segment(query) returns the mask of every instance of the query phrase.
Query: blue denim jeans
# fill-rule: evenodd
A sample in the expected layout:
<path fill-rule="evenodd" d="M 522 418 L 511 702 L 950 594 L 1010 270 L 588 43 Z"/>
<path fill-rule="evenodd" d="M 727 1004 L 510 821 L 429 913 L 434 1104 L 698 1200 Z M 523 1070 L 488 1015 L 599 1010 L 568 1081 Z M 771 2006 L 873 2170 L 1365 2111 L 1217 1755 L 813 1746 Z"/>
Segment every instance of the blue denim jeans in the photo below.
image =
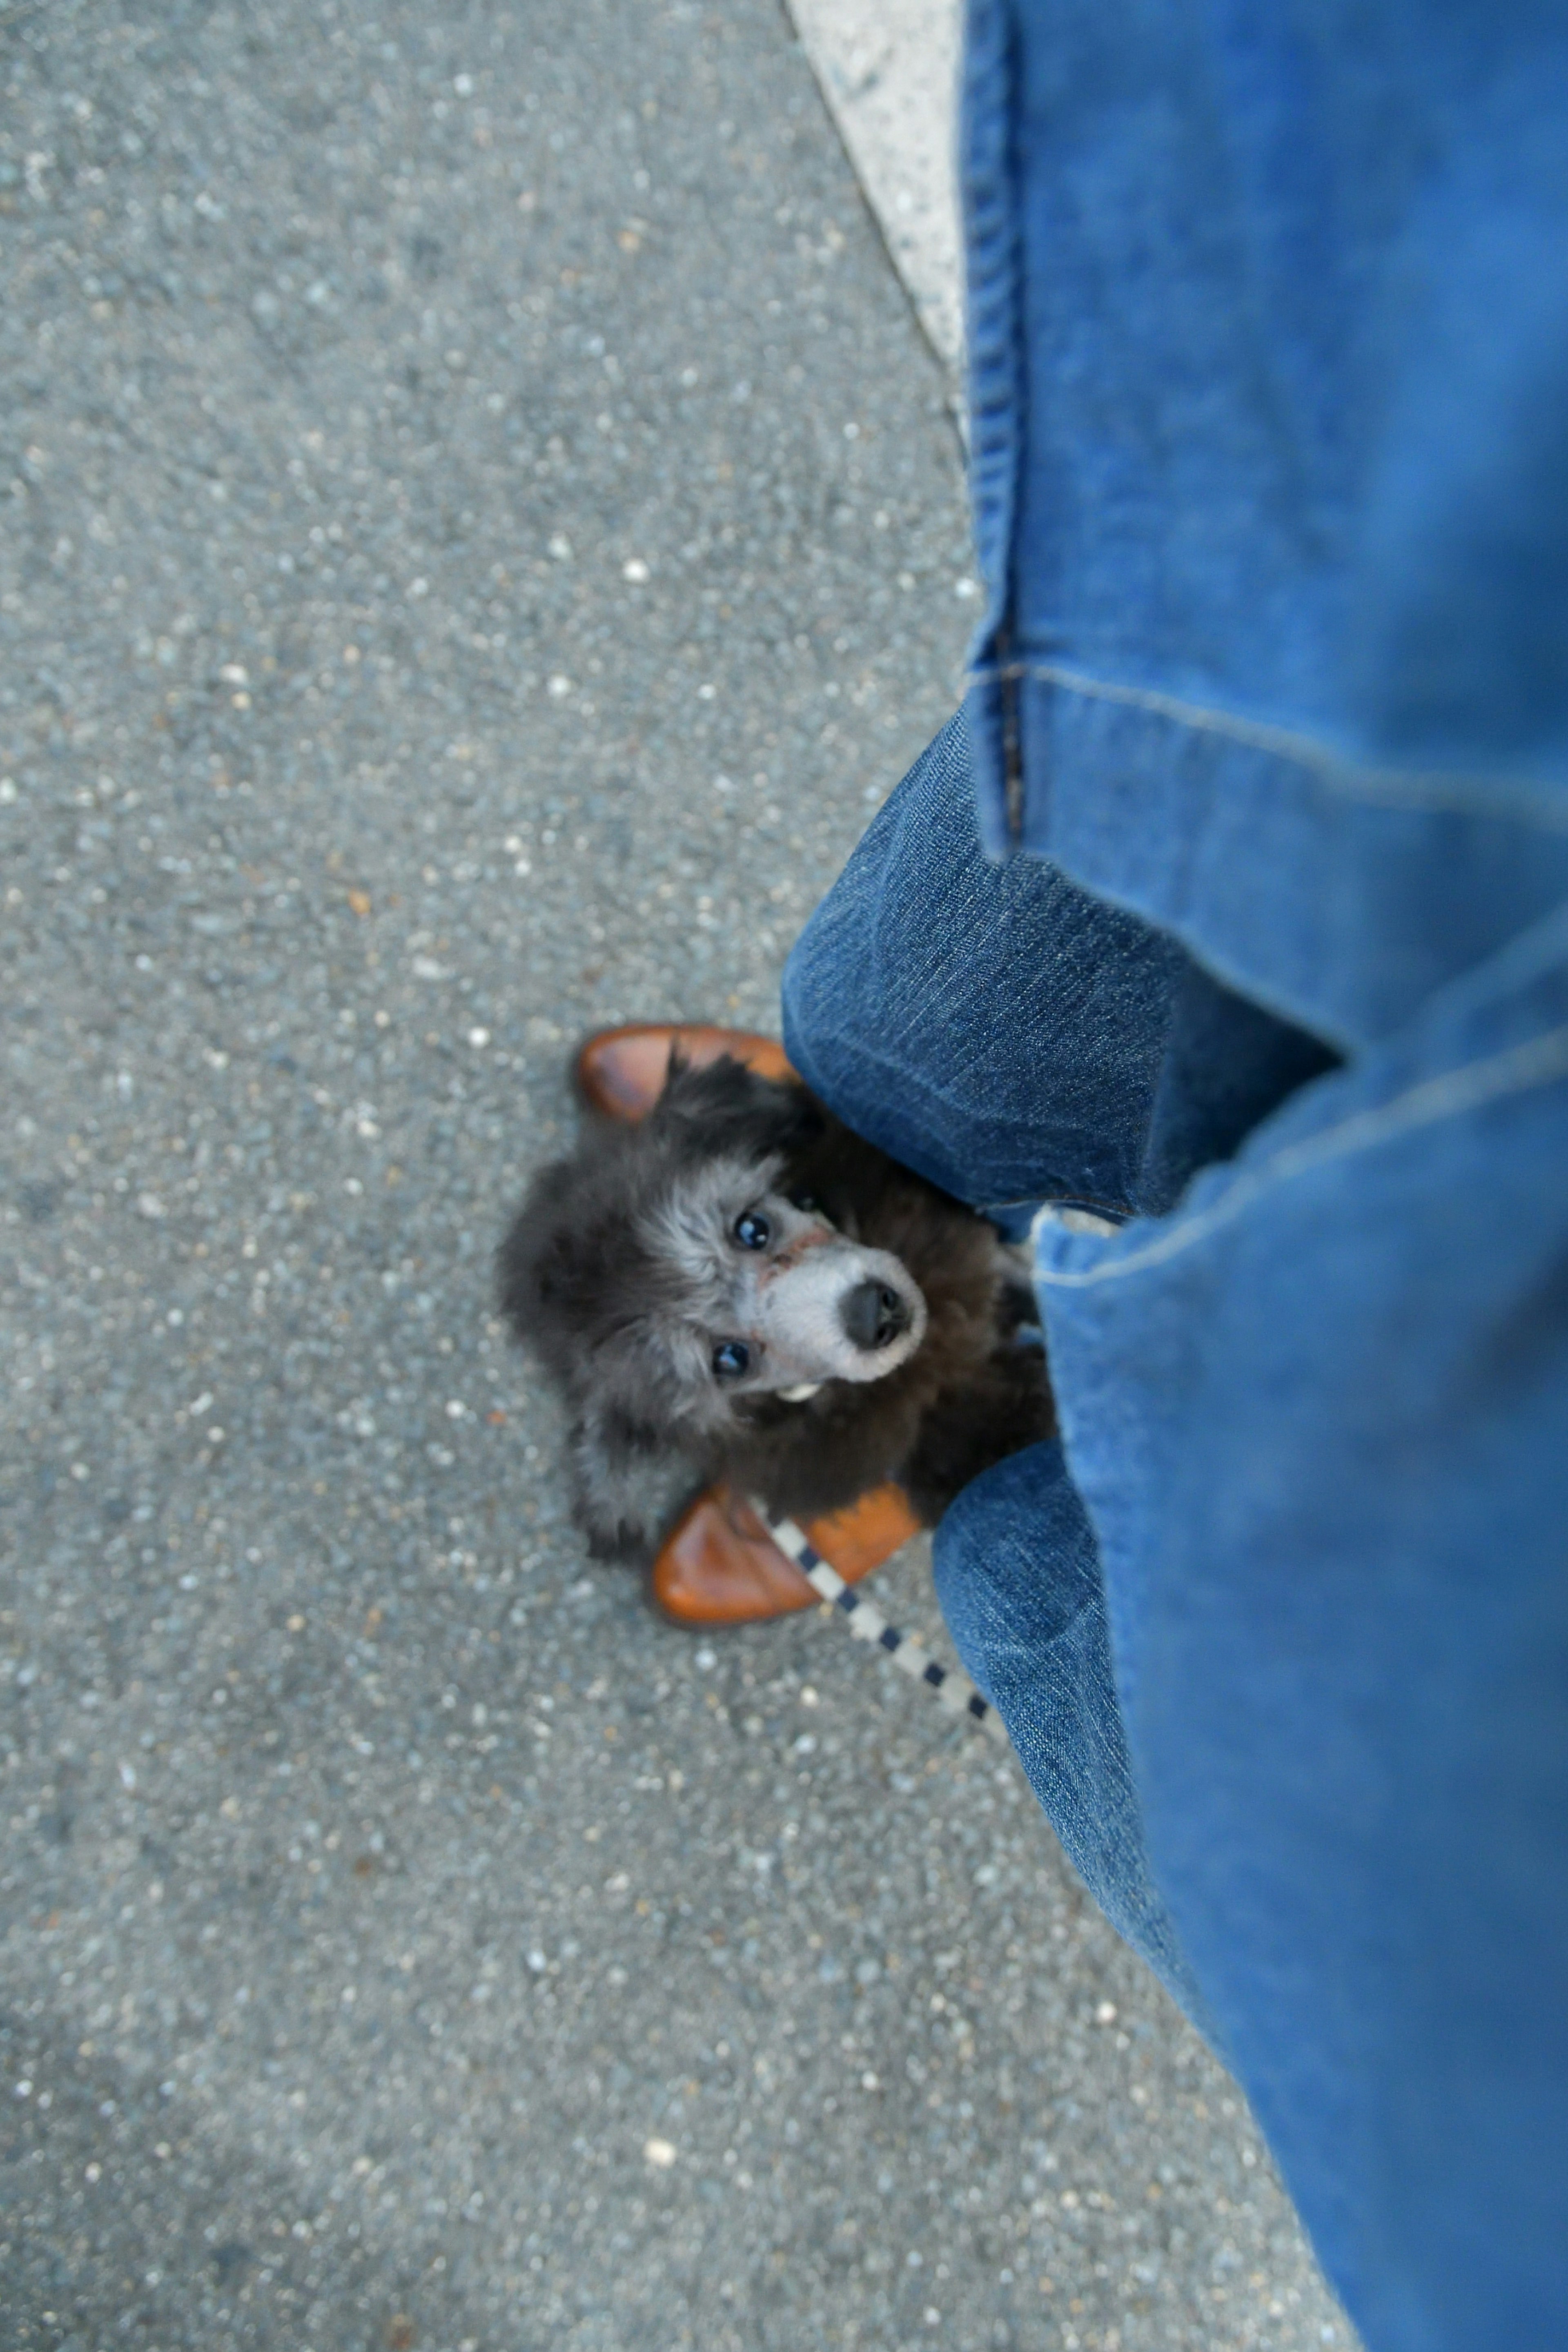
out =
<path fill-rule="evenodd" d="M 1178 941 L 1035 860 L 989 861 L 976 823 L 971 741 L 962 716 L 936 740 L 885 807 L 796 946 L 784 982 L 784 1043 L 806 1081 L 858 1129 L 974 1205 L 1082 1202 L 1117 1224 L 1100 1234 L 1037 1219 L 1038 1288 L 1065 1435 L 997 1466 L 959 1496 L 935 1539 L 938 1592 L 966 1666 L 1001 1712 L 1040 1801 L 1089 1890 L 1239 2074 L 1336 2287 L 1373 2347 L 1568 2343 L 1568 912 L 1533 927 L 1377 1048 L 1345 1055 L 1218 983 Z"/>
<path fill-rule="evenodd" d="M 936 1543 L 942 1598 L 973 1673 L 995 1698 L 1064 1843 L 1110 1916 L 1212 2034 L 1247 2087 L 1327 2270 L 1373 2352 L 1568 2347 L 1568 11 L 1523 0 L 967 0 L 963 134 L 973 513 L 985 602 L 962 714 L 893 798 L 802 940 L 786 978 L 786 1038 L 798 1067 L 852 1123 L 972 1202 L 1098 1205 L 1110 1230 L 1037 1221 L 1036 1271 L 1063 1433 L 961 1496 Z"/>
<path fill-rule="evenodd" d="M 1338 1061 L 1333 1052 L 1223 989 L 1173 941 L 1090 898 L 1042 862 L 989 862 L 978 840 L 966 730 L 962 714 L 939 737 L 884 808 L 792 954 L 784 986 L 784 1038 L 795 1067 L 857 1131 L 1015 1232 L 1047 1202 L 1089 1209 L 1107 1221 L 1167 1209 L 1195 1168 L 1226 1157 L 1276 1101 Z M 966 1491 L 938 1530 L 933 1565 L 945 1617 L 976 1683 L 997 1706 L 1058 1836 L 1109 1917 L 1213 2041 L 1220 2035 L 1151 1877 L 1110 1652 L 1105 1598 L 1091 1527 L 1056 1441 L 1002 1464 Z"/>

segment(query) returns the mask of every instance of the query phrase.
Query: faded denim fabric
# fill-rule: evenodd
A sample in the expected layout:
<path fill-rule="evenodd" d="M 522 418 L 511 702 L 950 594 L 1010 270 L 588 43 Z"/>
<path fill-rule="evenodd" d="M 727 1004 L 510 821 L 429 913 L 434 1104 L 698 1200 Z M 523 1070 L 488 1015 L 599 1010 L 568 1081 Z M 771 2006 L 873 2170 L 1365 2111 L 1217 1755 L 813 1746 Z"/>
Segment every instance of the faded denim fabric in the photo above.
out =
<path fill-rule="evenodd" d="M 960 713 L 938 737 L 881 811 L 795 949 L 786 973 L 784 1034 L 795 1068 L 861 1132 L 953 1193 L 1026 1232 L 1043 1202 L 1077 1204 L 1115 1220 L 1171 1206 L 1196 1168 L 1227 1158 L 1260 1118 L 1297 1087 L 1338 1064 L 1334 1054 L 1213 982 L 1179 946 L 1089 897 L 1039 860 L 990 861 L 979 843 L 964 719 Z M 1091 1527 L 1056 1443 L 1001 1465 L 965 1492 L 938 1530 L 934 1570 L 945 1616 L 980 1687 L 997 1706 L 1058 1835 L 1103 1909 L 1212 2041 L 1223 2039 L 1152 1880 L 1110 1659 L 1105 1594 Z"/>
<path fill-rule="evenodd" d="M 966 707 L 986 846 L 1023 846 L 1179 938 L 1242 992 L 1343 1046 L 1373 1041 L 1568 894 L 1568 10 L 1516 0 L 973 0 L 969 16 L 964 125 L 974 513 L 987 603 Z"/>
<path fill-rule="evenodd" d="M 1217 2042 L 1219 2031 L 1191 1971 L 1148 1867 L 1142 1812 L 1132 1776 L 1110 1659 L 1104 1590 L 1091 1527 L 1054 1440 L 1005 1459 L 966 1488 L 943 1519 L 934 1549 L 935 1582 L 948 1626 L 984 1695 L 1000 1710 L 1021 1760 L 1061 1843 L 1113 1926 L 1145 1958 L 1195 2023 Z"/>
<path fill-rule="evenodd" d="M 1568 2346 L 1568 21 L 1562 7 L 971 0 L 965 102 L 974 509 L 988 603 L 964 709 L 886 807 L 791 959 L 784 1033 L 795 1066 L 852 1123 L 975 1204 L 1079 1202 L 1121 1222 L 1107 1234 L 1037 1219 L 1037 1278 L 1064 1438 L 975 1483 L 938 1532 L 938 1583 L 968 1666 L 1002 1708 L 1037 1792 L 1104 1908 L 1210 2032 L 1247 2089 L 1329 2274 L 1373 2352 Z"/>
<path fill-rule="evenodd" d="M 975 1205 L 1074 1200 L 1130 1220 L 1100 1239 L 1040 1219 L 1039 1287 L 1067 1450 L 1037 1446 L 967 1488 L 937 1532 L 937 1589 L 966 1666 L 1001 1711 L 1042 1805 L 1090 1890 L 1242 2079 L 1335 2286 L 1374 2350 L 1568 2343 L 1568 909 L 1450 991 L 1388 1046 L 1342 1066 L 1317 1042 L 1230 995 L 1174 946 L 1028 859 L 995 866 L 979 849 L 962 719 L 946 729 L 886 805 L 799 942 L 785 976 L 785 1045 L 806 1080 L 859 1129 Z"/>

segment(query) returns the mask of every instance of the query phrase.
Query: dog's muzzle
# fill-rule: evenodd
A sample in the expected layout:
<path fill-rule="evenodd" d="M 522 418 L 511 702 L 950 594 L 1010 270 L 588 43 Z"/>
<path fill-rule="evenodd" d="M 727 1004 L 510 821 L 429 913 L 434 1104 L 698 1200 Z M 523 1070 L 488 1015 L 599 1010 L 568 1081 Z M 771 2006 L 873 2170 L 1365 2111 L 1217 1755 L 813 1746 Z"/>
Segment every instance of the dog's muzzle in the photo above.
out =
<path fill-rule="evenodd" d="M 923 1296 L 898 1258 L 837 1238 L 815 1246 L 778 1271 L 767 1281 L 758 1303 L 760 1334 L 766 1349 L 770 1387 L 840 1379 L 862 1383 L 881 1378 L 909 1360 L 924 1336 L 928 1314 Z"/>

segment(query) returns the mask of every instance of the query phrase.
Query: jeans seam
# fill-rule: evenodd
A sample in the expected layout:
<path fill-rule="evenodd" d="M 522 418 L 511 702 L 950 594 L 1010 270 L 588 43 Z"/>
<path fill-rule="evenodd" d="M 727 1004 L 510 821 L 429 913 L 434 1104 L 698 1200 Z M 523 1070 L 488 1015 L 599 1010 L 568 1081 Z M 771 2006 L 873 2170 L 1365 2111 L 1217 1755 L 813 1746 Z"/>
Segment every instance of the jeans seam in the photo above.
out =
<path fill-rule="evenodd" d="M 1568 796 L 1552 793 L 1550 786 L 1479 775 L 1363 765 L 1348 760 L 1309 735 L 1268 722 L 1257 721 L 1163 692 L 1099 678 L 1050 663 L 1014 662 L 973 667 L 966 675 L 972 686 L 1033 679 L 1087 699 L 1120 705 L 1280 758 L 1310 772 L 1340 796 L 1510 821 L 1549 832 L 1568 832 Z"/>
<path fill-rule="evenodd" d="M 1059 1288 L 1083 1288 L 1140 1272 L 1175 1257 L 1244 1213 L 1255 1202 L 1288 1181 L 1485 1104 L 1568 1076 L 1568 1023 L 1489 1056 L 1419 1083 L 1374 1110 L 1360 1111 L 1320 1135 L 1284 1148 L 1261 1168 L 1241 1174 L 1222 1199 L 1160 1238 L 1117 1259 L 1079 1271 L 1035 1267 L 1037 1284 Z"/>

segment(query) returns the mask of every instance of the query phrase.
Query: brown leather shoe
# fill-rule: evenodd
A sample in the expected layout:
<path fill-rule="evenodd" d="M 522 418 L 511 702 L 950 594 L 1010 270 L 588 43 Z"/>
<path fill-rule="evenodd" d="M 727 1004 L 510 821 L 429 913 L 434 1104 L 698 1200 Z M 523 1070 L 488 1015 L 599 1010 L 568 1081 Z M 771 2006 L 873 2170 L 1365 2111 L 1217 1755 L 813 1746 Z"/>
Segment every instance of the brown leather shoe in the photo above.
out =
<path fill-rule="evenodd" d="M 685 1512 L 658 1554 L 652 1571 L 652 1596 L 666 1615 L 685 1626 L 706 1627 L 760 1622 L 810 1606 L 818 1597 L 802 1571 L 776 1545 L 747 1500 L 721 1486 L 701 1496 Z M 919 1529 L 901 1490 L 887 1485 L 861 1497 L 845 1511 L 808 1522 L 805 1531 L 813 1548 L 849 1584 L 860 1581 Z"/>
<path fill-rule="evenodd" d="M 603 1114 L 632 1122 L 643 1117 L 663 1090 L 671 1050 L 678 1049 L 689 1063 L 700 1066 L 729 1054 L 769 1077 L 786 1078 L 794 1075 L 778 1042 L 752 1033 L 703 1024 L 633 1024 L 592 1036 L 580 1050 L 575 1066 L 576 1085 L 588 1104 Z"/>

